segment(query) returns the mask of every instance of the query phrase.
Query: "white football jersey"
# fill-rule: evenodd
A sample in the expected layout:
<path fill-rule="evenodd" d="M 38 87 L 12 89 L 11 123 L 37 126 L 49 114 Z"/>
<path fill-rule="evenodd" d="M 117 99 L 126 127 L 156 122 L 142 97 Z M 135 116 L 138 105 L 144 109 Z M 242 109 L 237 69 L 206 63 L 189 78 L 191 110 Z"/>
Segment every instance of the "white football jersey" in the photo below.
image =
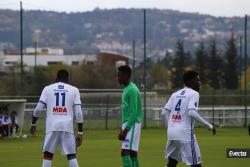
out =
<path fill-rule="evenodd" d="M 53 131 L 63 131 L 73 133 L 73 113 L 74 109 L 73 109 L 75 105 L 81 105 L 80 94 L 78 89 L 77 88 L 65 83 L 59 82 L 58 82 L 45 87 L 43 91 L 42 92 L 39 102 L 44 103 L 46 106 L 47 111 L 46 118 L 46 133 Z"/>
<path fill-rule="evenodd" d="M 168 120 L 168 140 L 176 140 L 187 141 L 191 141 L 191 137 L 194 137 L 194 123 L 195 121 L 189 116 L 188 111 L 190 110 L 194 110 L 198 111 L 199 97 L 199 93 L 197 92 L 192 89 L 186 87 L 172 94 L 170 98 L 164 108 L 164 109 L 169 111 L 170 113 Z"/>

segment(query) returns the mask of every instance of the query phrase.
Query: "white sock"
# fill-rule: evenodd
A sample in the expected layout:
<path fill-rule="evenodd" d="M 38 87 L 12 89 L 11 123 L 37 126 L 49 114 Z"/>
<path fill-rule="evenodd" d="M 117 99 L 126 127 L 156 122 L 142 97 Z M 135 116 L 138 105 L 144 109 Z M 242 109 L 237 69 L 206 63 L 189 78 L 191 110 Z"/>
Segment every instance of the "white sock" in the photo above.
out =
<path fill-rule="evenodd" d="M 69 160 L 69 167 L 79 167 L 78 163 L 76 158 Z"/>
<path fill-rule="evenodd" d="M 15 135 L 16 133 L 16 127 L 13 127 L 12 131 L 12 135 Z"/>
<path fill-rule="evenodd" d="M 51 167 L 52 161 L 51 160 L 47 160 L 43 159 L 43 162 L 42 167 Z"/>

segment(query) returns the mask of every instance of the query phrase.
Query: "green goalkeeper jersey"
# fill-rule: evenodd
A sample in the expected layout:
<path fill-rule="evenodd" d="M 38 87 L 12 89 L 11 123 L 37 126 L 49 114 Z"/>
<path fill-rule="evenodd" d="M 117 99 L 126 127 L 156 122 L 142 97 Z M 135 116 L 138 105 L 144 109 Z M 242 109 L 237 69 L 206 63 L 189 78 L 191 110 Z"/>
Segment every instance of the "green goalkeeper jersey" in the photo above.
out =
<path fill-rule="evenodd" d="M 122 100 L 122 123 L 128 122 L 127 123 L 126 127 L 128 127 L 130 128 L 134 126 L 135 122 L 140 123 L 141 123 L 142 119 L 141 104 L 140 92 L 136 85 L 134 83 L 130 82 L 128 86 L 123 89 Z"/>

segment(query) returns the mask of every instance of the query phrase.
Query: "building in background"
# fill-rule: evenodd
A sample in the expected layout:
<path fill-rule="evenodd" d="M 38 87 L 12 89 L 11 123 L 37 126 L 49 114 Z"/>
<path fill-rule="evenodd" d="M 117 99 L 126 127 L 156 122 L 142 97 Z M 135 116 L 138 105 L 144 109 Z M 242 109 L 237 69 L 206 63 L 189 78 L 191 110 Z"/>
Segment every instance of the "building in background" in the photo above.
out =
<path fill-rule="evenodd" d="M 130 59 L 131 61 L 132 59 L 133 58 L 127 55 L 122 55 L 116 52 L 112 52 L 102 51 L 97 54 L 97 58 L 98 64 L 104 64 L 112 66 L 116 66 L 115 67 L 120 64 L 128 64 Z"/>

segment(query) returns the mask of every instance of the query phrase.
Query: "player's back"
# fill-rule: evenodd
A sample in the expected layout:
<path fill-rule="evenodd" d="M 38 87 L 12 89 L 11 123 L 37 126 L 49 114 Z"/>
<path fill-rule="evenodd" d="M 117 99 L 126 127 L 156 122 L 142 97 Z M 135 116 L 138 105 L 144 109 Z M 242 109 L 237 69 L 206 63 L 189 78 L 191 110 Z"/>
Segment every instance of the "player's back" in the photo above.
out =
<path fill-rule="evenodd" d="M 189 110 L 192 109 L 198 110 L 198 107 L 199 93 L 189 88 L 186 87 L 172 94 L 170 101 L 171 103 L 168 104 L 168 110 L 171 110 L 170 115 L 168 121 L 168 139 L 171 140 L 175 140 L 190 141 L 191 139 L 191 135 L 193 132 L 194 121 L 191 118 L 188 113 Z"/>
<path fill-rule="evenodd" d="M 68 132 L 73 133 L 73 111 L 74 105 L 81 105 L 80 97 L 78 89 L 68 84 L 60 82 L 58 82 L 50 85 L 44 88 L 44 89 L 41 96 L 40 101 L 45 103 L 46 104 L 47 112 L 46 117 L 47 115 L 46 122 L 46 133 L 53 131 L 64 131 Z"/>

